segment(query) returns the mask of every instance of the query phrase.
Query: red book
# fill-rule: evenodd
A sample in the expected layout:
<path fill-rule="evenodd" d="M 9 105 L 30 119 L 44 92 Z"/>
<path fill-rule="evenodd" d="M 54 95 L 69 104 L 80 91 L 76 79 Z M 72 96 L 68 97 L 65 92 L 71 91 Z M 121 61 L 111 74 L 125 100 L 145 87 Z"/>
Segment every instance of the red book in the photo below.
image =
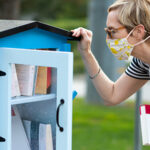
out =
<path fill-rule="evenodd" d="M 47 93 L 50 93 L 51 83 L 51 79 L 52 75 L 51 71 L 52 73 L 52 69 L 53 68 L 49 67 L 47 69 Z"/>
<path fill-rule="evenodd" d="M 45 76 L 46 78 L 44 81 L 44 84 L 46 80 L 46 89 L 44 89 L 45 91 L 44 93 L 43 91 L 39 93 L 40 92 L 36 92 L 36 93 L 43 94 L 47 94 L 51 92 L 51 88 L 52 74 L 52 68 L 51 67 L 47 67 L 47 71 L 45 72 L 47 72 Z M 46 50 L 51 51 L 55 51 L 58 49 L 54 48 L 41 48 L 38 50 L 45 50 L 48 51 Z M 47 77 L 46 76 L 47 74 Z M 43 80 L 43 77 L 42 78 Z M 43 84 L 43 81 L 42 82 Z M 41 85 L 40 86 L 41 88 Z"/>

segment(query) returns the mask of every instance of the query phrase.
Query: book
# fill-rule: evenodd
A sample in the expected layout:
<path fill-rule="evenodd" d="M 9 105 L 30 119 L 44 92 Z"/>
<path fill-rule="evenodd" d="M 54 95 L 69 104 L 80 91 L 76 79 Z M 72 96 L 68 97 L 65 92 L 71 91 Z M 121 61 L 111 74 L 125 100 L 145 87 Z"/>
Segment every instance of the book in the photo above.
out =
<path fill-rule="evenodd" d="M 53 146 L 52 133 L 51 125 L 49 124 L 45 124 L 33 121 L 23 120 L 25 130 L 30 144 L 31 150 L 53 150 Z"/>
<path fill-rule="evenodd" d="M 25 96 L 31 96 L 37 94 L 46 94 L 50 93 L 51 89 L 51 76 L 52 68 L 50 67 L 35 66 L 31 65 L 16 64 L 12 64 L 12 85 L 11 90 L 12 88 L 11 96 L 13 97 L 22 95 Z M 38 50 L 46 50 L 54 51 L 58 49 L 54 48 L 42 48 Z"/>
<path fill-rule="evenodd" d="M 35 90 L 35 94 L 47 94 L 47 67 L 44 67 L 40 66 L 38 67 L 37 76 Z"/>
<path fill-rule="evenodd" d="M 51 67 L 47 67 L 47 94 L 51 92 L 51 87 L 52 77 L 51 79 L 52 75 L 52 68 Z"/>
<path fill-rule="evenodd" d="M 35 94 L 46 94 L 50 93 L 51 88 L 51 84 L 52 68 L 50 67 L 45 67 L 39 66 L 38 69 L 37 75 L 37 79 L 35 87 Z M 49 51 L 55 51 L 58 49 L 52 48 L 42 48 L 37 50 L 41 50 L 44 51 L 42 50 Z"/>
<path fill-rule="evenodd" d="M 16 64 L 16 70 L 19 84 L 20 90 L 21 95 L 26 96 L 32 96 L 33 94 L 34 83 L 35 71 L 35 66 L 31 65 L 28 65 Z"/>
<path fill-rule="evenodd" d="M 143 145 L 150 145 L 150 105 L 141 105 L 140 108 L 140 116 L 141 126 L 142 140 Z"/>
<path fill-rule="evenodd" d="M 12 126 L 11 130 L 12 134 L 11 133 L 12 137 L 12 139 L 11 137 L 12 141 L 11 150 L 31 150 L 30 147 L 29 142 L 26 135 L 23 125 L 22 121 L 16 106 L 13 106 L 12 111 Z"/>
<path fill-rule="evenodd" d="M 12 73 L 12 77 L 11 88 L 11 97 L 20 96 L 21 95 L 20 92 L 19 84 L 17 75 L 16 71 L 16 67 L 15 64 L 11 64 Z"/>
<path fill-rule="evenodd" d="M 37 78 L 38 66 L 35 66 L 34 81 L 33 84 L 33 94 L 31 95 L 35 95 L 35 91 L 36 83 Z"/>

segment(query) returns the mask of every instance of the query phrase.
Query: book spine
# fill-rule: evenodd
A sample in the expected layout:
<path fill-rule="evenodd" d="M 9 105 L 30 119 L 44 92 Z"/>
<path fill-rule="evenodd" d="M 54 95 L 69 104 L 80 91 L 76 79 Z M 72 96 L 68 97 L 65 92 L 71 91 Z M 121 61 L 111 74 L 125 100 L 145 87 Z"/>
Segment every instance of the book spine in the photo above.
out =
<path fill-rule="evenodd" d="M 29 75 L 30 73 L 29 77 L 30 76 L 28 84 L 27 96 L 32 96 L 33 94 L 34 81 L 35 73 L 35 66 L 30 66 Z"/>
<path fill-rule="evenodd" d="M 18 79 L 16 71 L 16 67 L 15 64 L 13 64 L 11 65 L 12 71 L 12 76 L 11 89 L 11 97 L 20 96 L 20 91 Z"/>
<path fill-rule="evenodd" d="M 51 80 L 52 75 L 51 70 L 52 72 L 52 68 L 51 67 L 47 67 L 47 94 L 50 93 L 51 89 L 51 81 L 52 79 Z"/>
<path fill-rule="evenodd" d="M 25 120 L 23 121 L 25 129 L 29 142 L 30 142 L 31 150 L 54 150 L 53 143 L 52 131 L 51 126 L 50 124 L 44 124 L 37 122 L 33 121 L 29 121 Z"/>
<path fill-rule="evenodd" d="M 34 81 L 33 86 L 33 95 L 35 95 L 35 91 L 37 78 L 38 66 L 35 66 Z"/>

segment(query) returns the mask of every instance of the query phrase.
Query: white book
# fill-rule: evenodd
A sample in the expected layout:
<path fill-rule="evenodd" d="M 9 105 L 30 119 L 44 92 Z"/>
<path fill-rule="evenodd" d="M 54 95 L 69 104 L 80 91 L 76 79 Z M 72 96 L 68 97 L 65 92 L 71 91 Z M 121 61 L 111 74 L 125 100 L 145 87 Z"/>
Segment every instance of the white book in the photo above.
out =
<path fill-rule="evenodd" d="M 18 79 L 20 90 L 21 95 L 28 96 L 32 96 L 33 94 L 34 79 L 35 73 L 35 66 L 31 65 L 28 65 L 16 64 L 16 68 Z"/>
<path fill-rule="evenodd" d="M 33 95 L 35 95 L 35 91 L 37 78 L 38 70 L 38 66 L 35 66 L 34 78 L 33 87 Z"/>
<path fill-rule="evenodd" d="M 141 105 L 140 108 L 140 113 L 141 127 L 142 139 L 143 145 L 150 145 L 150 105 Z"/>
<path fill-rule="evenodd" d="M 44 124 L 32 121 L 30 121 L 24 120 L 23 122 L 24 126 L 29 142 L 32 149 L 32 150 L 36 149 L 43 150 L 53 150 L 53 146 L 52 133 L 51 125 L 49 124 Z M 34 140 L 36 139 L 37 141 Z M 34 144 L 36 145 L 31 145 Z M 35 125 L 35 129 L 34 127 Z M 37 134 L 38 132 L 38 136 Z M 32 138 L 31 136 L 32 134 Z"/>
<path fill-rule="evenodd" d="M 28 140 L 23 126 L 22 121 L 19 114 L 16 106 L 15 105 L 12 109 L 12 132 L 11 130 L 12 136 L 12 141 L 11 150 L 31 150 L 30 147 L 29 141 Z"/>
<path fill-rule="evenodd" d="M 12 77 L 11 88 L 11 97 L 20 96 L 20 90 L 19 86 L 18 79 L 16 71 L 16 67 L 15 64 L 11 64 L 12 73 Z"/>
<path fill-rule="evenodd" d="M 39 129 L 39 141 L 42 141 L 40 142 L 39 143 L 39 150 L 53 150 L 52 134 L 51 125 L 50 124 L 40 124 Z"/>

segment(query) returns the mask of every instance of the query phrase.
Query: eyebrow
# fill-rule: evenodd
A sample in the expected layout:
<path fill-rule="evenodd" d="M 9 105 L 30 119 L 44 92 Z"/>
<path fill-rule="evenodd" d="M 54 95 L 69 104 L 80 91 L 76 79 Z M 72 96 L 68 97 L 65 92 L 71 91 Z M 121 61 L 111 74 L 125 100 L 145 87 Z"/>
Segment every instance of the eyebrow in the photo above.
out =
<path fill-rule="evenodd" d="M 106 27 L 109 29 L 115 29 L 115 27 L 111 26 Z"/>

